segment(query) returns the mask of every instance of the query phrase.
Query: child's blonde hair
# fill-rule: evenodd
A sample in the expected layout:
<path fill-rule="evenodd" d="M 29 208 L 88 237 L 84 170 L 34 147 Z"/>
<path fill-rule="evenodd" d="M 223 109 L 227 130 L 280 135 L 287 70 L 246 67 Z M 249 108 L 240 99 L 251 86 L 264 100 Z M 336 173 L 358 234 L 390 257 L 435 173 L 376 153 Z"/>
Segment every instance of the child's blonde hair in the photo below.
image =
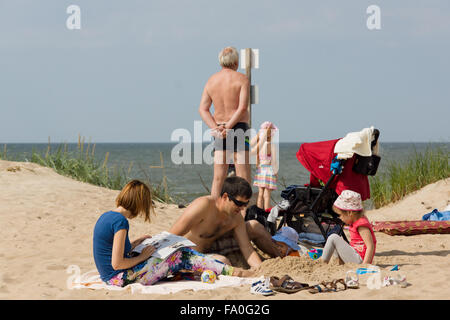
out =
<path fill-rule="evenodd" d="M 257 138 L 257 155 L 267 155 L 271 153 L 271 128 L 263 128 L 265 129 L 260 129 L 260 131 Z"/>
<path fill-rule="evenodd" d="M 273 145 L 272 141 L 272 137 L 274 134 L 278 129 L 274 124 L 268 121 L 265 122 L 260 125 L 260 129 L 257 136 L 257 154 L 267 155 L 271 154 L 272 149 Z"/>
<path fill-rule="evenodd" d="M 154 210 L 153 206 L 151 193 L 150 189 L 147 185 L 142 182 L 138 180 L 133 180 L 126 184 L 119 194 L 116 199 L 116 206 L 119 207 L 120 206 L 129 211 L 131 214 L 130 218 L 134 218 L 140 214 L 144 214 L 144 220 L 150 222 L 151 215 L 154 214 Z"/>

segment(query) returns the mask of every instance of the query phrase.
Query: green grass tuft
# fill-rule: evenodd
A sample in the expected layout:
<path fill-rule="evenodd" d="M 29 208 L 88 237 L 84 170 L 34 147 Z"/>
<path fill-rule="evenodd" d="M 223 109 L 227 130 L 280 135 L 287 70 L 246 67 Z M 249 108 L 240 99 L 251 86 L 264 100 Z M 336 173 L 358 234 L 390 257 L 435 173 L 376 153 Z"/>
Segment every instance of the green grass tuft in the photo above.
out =
<path fill-rule="evenodd" d="M 425 186 L 443 179 L 450 177 L 450 165 L 449 167 L 450 152 L 439 148 L 433 148 L 429 147 L 422 153 L 414 152 L 410 158 L 405 162 L 392 162 L 388 163 L 386 171 L 370 178 L 371 196 L 375 208 L 378 208 L 401 199 L 406 195 L 420 189 Z"/>
<path fill-rule="evenodd" d="M 90 141 L 86 149 L 84 146 L 84 139 L 79 138 L 77 150 L 72 152 L 68 152 L 67 144 L 61 145 L 53 151 L 49 142 L 47 149 L 43 154 L 33 149 L 29 161 L 47 167 L 54 169 L 57 173 L 74 179 L 83 182 L 115 190 L 120 190 L 133 178 L 129 177 L 132 166 L 131 162 L 127 169 L 116 167 L 108 167 L 109 152 L 107 152 L 103 161 L 99 161 L 94 157 L 95 145 L 91 146 Z M 145 171 L 140 169 L 146 178 L 141 180 L 151 187 L 153 200 L 164 203 L 173 203 L 183 199 L 177 199 L 170 195 L 166 177 L 160 184 L 154 184 L 150 183 L 149 175 Z M 12 160 L 7 153 L 6 143 L 0 151 L 0 159 L 5 160 Z"/>

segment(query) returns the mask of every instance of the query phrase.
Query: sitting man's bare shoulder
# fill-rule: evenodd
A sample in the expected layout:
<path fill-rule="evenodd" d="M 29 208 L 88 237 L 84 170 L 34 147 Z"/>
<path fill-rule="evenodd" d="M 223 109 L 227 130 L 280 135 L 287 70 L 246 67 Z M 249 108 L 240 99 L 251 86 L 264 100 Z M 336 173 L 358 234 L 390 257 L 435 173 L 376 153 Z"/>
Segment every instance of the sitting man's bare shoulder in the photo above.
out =
<path fill-rule="evenodd" d="M 189 205 L 186 210 L 193 210 L 203 212 L 207 212 L 211 210 L 211 209 L 215 207 L 215 200 L 210 196 L 203 196 L 196 199 L 192 202 Z"/>
<path fill-rule="evenodd" d="M 191 202 L 177 220 L 169 231 L 174 234 L 180 235 L 184 235 L 189 232 L 193 228 L 199 225 L 207 216 L 209 212 L 213 209 L 214 202 L 211 197 L 207 196 L 203 196 L 198 198 Z"/>

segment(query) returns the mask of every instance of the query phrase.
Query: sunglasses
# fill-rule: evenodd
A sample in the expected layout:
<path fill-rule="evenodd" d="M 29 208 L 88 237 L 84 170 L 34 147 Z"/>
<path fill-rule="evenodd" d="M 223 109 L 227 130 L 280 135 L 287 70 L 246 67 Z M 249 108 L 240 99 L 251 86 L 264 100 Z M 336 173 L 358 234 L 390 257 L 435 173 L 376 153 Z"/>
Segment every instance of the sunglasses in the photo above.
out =
<path fill-rule="evenodd" d="M 239 207 L 244 207 L 248 205 L 249 203 L 249 201 L 245 202 L 240 201 L 233 197 L 234 196 L 228 195 L 228 198 L 233 201 L 234 204 Z"/>

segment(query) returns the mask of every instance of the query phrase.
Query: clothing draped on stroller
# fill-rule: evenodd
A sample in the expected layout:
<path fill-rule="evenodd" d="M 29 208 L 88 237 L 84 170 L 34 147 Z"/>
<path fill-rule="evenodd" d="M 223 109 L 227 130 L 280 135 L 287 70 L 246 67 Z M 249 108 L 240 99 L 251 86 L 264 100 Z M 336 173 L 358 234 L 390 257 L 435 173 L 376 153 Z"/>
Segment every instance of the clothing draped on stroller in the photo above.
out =
<path fill-rule="evenodd" d="M 343 190 L 350 190 L 360 193 L 362 200 L 370 199 L 370 189 L 368 175 L 375 175 L 381 158 L 375 154 L 378 150 L 378 144 L 379 130 L 372 128 L 361 131 L 359 135 L 348 134 L 345 138 L 311 143 L 302 143 L 296 155 L 301 164 L 310 172 L 310 183 L 303 186 L 299 185 L 291 185 L 281 192 L 281 197 L 289 202 L 287 209 L 281 210 L 278 215 L 282 217 L 277 229 L 285 225 L 292 227 L 300 234 L 322 235 L 321 239 L 314 244 L 323 245 L 330 234 L 337 233 L 347 240 L 343 231 L 343 223 L 332 209 L 333 203 Z M 339 148 L 341 152 L 344 148 L 347 152 L 335 153 Z M 364 143 L 368 143 L 368 147 L 361 147 Z"/>

